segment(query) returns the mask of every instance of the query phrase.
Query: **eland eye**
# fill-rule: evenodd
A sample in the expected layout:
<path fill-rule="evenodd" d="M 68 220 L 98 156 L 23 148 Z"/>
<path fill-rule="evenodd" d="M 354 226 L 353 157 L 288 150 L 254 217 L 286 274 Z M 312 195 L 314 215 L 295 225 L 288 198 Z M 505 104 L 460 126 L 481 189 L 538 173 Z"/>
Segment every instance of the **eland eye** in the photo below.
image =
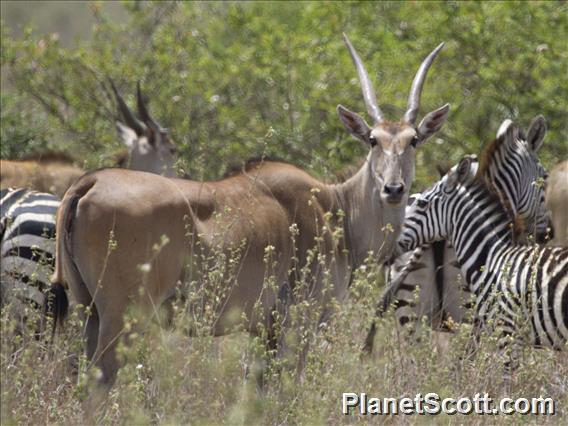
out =
<path fill-rule="evenodd" d="M 418 136 L 414 136 L 411 141 L 410 144 L 413 148 L 416 148 L 417 144 L 419 141 L 419 140 Z"/>
<path fill-rule="evenodd" d="M 369 138 L 369 142 L 371 146 L 371 147 L 375 147 L 377 145 L 377 141 L 375 137 L 371 135 Z"/>

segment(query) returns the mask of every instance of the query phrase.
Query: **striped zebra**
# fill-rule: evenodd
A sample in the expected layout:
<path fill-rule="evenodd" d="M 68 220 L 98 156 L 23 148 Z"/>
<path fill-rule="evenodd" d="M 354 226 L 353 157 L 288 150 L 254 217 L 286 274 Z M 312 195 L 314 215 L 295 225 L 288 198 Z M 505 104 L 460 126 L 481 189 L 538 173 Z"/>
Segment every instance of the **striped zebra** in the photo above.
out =
<path fill-rule="evenodd" d="M 405 252 L 443 238 L 449 239 L 454 247 L 467 288 L 474 297 L 473 321 L 475 337 L 484 327 L 492 331 L 497 327 L 501 334 L 500 345 L 503 349 L 509 344 L 511 335 L 515 346 L 524 342 L 536 347 L 548 347 L 558 350 L 566 349 L 568 338 L 568 247 L 543 247 L 536 245 L 523 245 L 515 241 L 512 215 L 502 204 L 493 184 L 487 181 L 483 173 L 473 173 L 472 168 L 472 158 L 466 157 L 443 178 L 430 189 L 425 191 L 410 209 L 397 243 L 397 252 Z M 506 132 L 507 137 L 516 137 L 517 129 L 511 125 Z M 481 163 L 480 172 L 486 167 Z M 508 358 L 505 366 L 510 367 Z"/>
<path fill-rule="evenodd" d="M 442 240 L 397 257 L 387 270 L 387 288 L 377 308 L 379 315 L 392 303 L 396 303 L 395 314 L 398 324 L 413 333 L 417 332 L 418 319 L 425 317 L 433 329 L 440 331 L 451 331 L 451 324 L 467 320 L 471 305 L 469 301 L 471 295 L 463 288 L 464 281 L 461 275 L 455 252 L 450 242 Z M 541 116 L 536 116 L 532 121 L 526 137 L 518 130 L 515 138 L 506 138 L 506 130 L 515 125 L 509 120 L 505 120 L 500 127 L 495 140 L 483 150 L 482 159 L 487 165 L 482 172 L 486 180 L 490 182 L 514 215 L 523 221 L 524 233 L 541 240 L 546 233 L 548 222 L 548 213 L 544 204 L 544 186 L 541 182 L 546 179 L 547 173 L 540 163 L 537 154 L 542 145 L 546 132 L 545 119 Z M 376 329 L 373 323 L 365 343 L 364 350 L 371 353 Z M 416 194 L 409 198 L 409 210 L 420 194 Z M 477 171 L 478 163 L 476 158 L 472 162 L 472 167 Z"/>
<path fill-rule="evenodd" d="M 55 251 L 55 218 L 57 209 L 60 203 L 59 199 L 54 195 L 26 189 L 8 189 L 0 191 L 1 228 L 0 307 L 9 303 L 13 305 L 16 318 L 19 322 L 25 321 L 28 313 L 26 308 L 32 306 L 39 307 L 43 306 L 45 298 L 44 291 L 50 287 L 50 277 L 53 271 Z"/>

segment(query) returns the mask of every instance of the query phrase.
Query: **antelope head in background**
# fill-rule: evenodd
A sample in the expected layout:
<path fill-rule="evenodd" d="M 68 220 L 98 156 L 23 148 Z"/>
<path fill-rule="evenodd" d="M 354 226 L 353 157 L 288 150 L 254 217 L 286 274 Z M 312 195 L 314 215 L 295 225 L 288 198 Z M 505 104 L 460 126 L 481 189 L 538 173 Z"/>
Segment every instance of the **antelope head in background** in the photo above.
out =
<path fill-rule="evenodd" d="M 111 80 L 110 82 L 117 101 L 121 120 L 116 122 L 118 132 L 121 139 L 128 149 L 129 155 L 129 164 L 124 166 L 133 170 L 140 170 L 171 177 L 175 176 L 174 165 L 177 158 L 177 148 L 170 136 L 169 130 L 164 128 L 151 117 L 140 87 L 140 81 L 137 85 L 137 99 L 138 117 L 130 110 Z"/>

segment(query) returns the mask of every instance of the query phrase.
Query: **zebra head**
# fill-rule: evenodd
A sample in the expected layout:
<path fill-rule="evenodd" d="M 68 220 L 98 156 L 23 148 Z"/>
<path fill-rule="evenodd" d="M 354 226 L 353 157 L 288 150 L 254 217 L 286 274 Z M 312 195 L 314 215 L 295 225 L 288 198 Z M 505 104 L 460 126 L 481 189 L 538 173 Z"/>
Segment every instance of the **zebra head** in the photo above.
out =
<path fill-rule="evenodd" d="M 494 186 L 508 201 L 512 214 L 522 219 L 526 232 L 530 235 L 534 235 L 537 241 L 542 240 L 546 234 L 549 221 L 548 212 L 545 206 L 545 182 L 548 174 L 538 158 L 538 152 L 542 145 L 546 132 L 545 118 L 538 116 L 531 121 L 526 137 L 521 129 L 510 120 L 504 120 L 497 134 L 497 138 L 486 150 L 487 167 L 483 167 L 486 181 L 492 182 Z"/>
<path fill-rule="evenodd" d="M 478 164 L 476 156 L 465 156 L 458 165 L 454 166 L 444 177 L 433 186 L 415 198 L 414 203 L 407 208 L 405 221 L 400 235 L 397 242 L 397 255 L 413 250 L 422 245 L 447 238 L 451 234 L 453 210 L 460 193 L 465 191 L 464 184 L 471 182 L 475 179 Z"/>

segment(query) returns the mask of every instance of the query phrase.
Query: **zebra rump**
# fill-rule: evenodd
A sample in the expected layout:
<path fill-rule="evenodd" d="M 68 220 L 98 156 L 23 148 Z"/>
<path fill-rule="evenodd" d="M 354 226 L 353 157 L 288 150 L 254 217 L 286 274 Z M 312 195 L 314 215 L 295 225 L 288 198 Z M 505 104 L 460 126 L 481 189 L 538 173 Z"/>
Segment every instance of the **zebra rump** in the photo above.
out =
<path fill-rule="evenodd" d="M 27 189 L 9 189 L 0 191 L 0 206 L 1 216 L 0 223 L 1 243 L 0 248 L 1 252 L 1 286 L 0 306 L 4 306 L 8 302 L 22 302 L 38 307 L 44 306 L 45 298 L 45 291 L 50 287 L 49 282 L 50 276 L 53 270 L 55 251 L 55 220 L 57 209 L 60 203 L 59 199 L 51 194 L 38 192 Z"/>

